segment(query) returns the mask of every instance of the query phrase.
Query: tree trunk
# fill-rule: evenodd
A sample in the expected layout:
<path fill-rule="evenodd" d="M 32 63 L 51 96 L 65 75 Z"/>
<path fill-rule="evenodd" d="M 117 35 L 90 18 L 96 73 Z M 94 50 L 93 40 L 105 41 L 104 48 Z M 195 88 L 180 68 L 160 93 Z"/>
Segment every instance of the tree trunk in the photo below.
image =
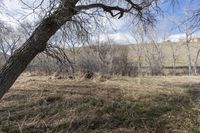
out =
<path fill-rule="evenodd" d="M 196 56 L 194 66 L 195 75 L 198 75 L 197 64 L 198 66 L 198 58 L 200 53 L 200 49 L 199 49 Z"/>
<path fill-rule="evenodd" d="M 189 73 L 188 73 L 190 77 L 192 73 L 192 64 L 190 51 L 189 44 L 187 42 L 187 46 L 188 56 L 188 69 Z"/>
<path fill-rule="evenodd" d="M 20 48 L 16 50 L 12 56 L 11 56 L 3 67 L 0 71 L 0 100 L 3 96 L 9 89 L 14 83 L 15 81 L 21 73 L 25 70 L 27 66 L 33 59 L 37 54 L 45 50 L 48 41 L 52 35 L 54 35 L 59 28 L 68 21 L 71 20 L 72 16 L 76 14 L 74 10 L 73 11 L 73 7 L 75 7 L 76 2 L 69 2 L 66 4 L 65 2 L 65 6 L 61 5 L 54 13 L 42 21 L 41 23 L 36 29 L 30 37 Z"/>

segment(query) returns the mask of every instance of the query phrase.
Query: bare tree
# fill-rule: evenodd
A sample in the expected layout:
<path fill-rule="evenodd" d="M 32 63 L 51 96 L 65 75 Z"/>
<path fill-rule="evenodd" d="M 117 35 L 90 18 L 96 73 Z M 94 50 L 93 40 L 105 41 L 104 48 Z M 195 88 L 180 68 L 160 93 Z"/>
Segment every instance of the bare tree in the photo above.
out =
<path fill-rule="evenodd" d="M 113 55 L 113 50 L 112 45 L 114 42 L 114 40 L 113 40 L 108 37 L 107 38 L 106 40 L 102 41 L 100 41 L 100 37 L 99 36 L 93 47 L 94 51 L 94 53 L 95 51 L 100 61 L 101 67 L 102 68 L 101 71 L 102 74 L 111 74 L 112 63 Z"/>
<path fill-rule="evenodd" d="M 0 46 L 0 50 L 3 52 L 5 60 L 7 60 L 9 56 L 7 55 L 13 55 L 14 52 L 17 48 L 20 41 L 22 41 L 22 34 L 18 30 L 16 34 L 16 29 L 11 28 L 13 27 L 7 26 L 3 29 L 5 30 L 1 32 L 0 37 L 1 41 Z"/>
<path fill-rule="evenodd" d="M 119 46 L 115 48 L 114 47 L 115 52 L 113 56 L 112 63 L 112 73 L 117 74 L 119 74 L 123 76 L 128 75 L 130 75 L 129 67 L 130 68 L 128 60 L 129 48 L 125 46 Z"/>
<path fill-rule="evenodd" d="M 188 60 L 188 75 L 197 74 L 197 61 L 199 54 L 198 55 L 198 51 L 195 59 L 192 58 L 191 53 L 192 55 L 191 47 L 191 43 L 194 36 L 194 34 L 198 29 L 199 31 L 200 22 L 199 20 L 200 16 L 200 10 L 199 8 L 195 9 L 191 9 L 190 5 L 192 5 L 194 1 L 193 0 L 189 0 L 185 2 L 185 4 L 182 9 L 183 11 L 183 18 L 180 22 L 180 19 L 174 18 L 173 19 L 174 24 L 178 27 L 180 32 L 184 33 L 185 37 L 185 39 L 183 41 L 183 45 L 187 46 L 186 47 Z M 172 0 L 173 4 L 174 4 L 179 0 Z"/>
<path fill-rule="evenodd" d="M 136 42 L 136 44 L 133 48 L 136 53 L 137 57 L 137 63 L 138 73 L 139 75 L 142 74 L 143 57 L 144 55 L 143 50 L 144 52 L 143 48 L 144 50 L 143 46 L 145 43 L 145 32 L 142 25 L 138 24 L 136 28 L 134 28 L 134 29 L 131 34 L 132 34 L 133 37 Z"/>
<path fill-rule="evenodd" d="M 119 3 L 119 6 L 116 6 L 116 2 L 110 1 L 104 0 L 106 1 L 98 1 L 66 0 L 60 0 L 54 7 L 49 9 L 49 11 L 43 10 L 46 12 L 44 18 L 42 18 L 37 27 L 33 32 L 29 38 L 21 47 L 14 52 L 14 53 L 8 60 L 4 66 L 0 71 L 0 99 L 5 94 L 15 81 L 37 54 L 45 50 L 48 40 L 65 24 L 70 22 L 73 23 L 73 18 L 81 14 L 87 13 L 89 14 L 95 10 L 100 13 L 105 12 L 109 13 L 113 17 L 118 16 L 119 19 L 123 17 L 127 13 L 131 14 L 133 18 L 138 18 L 146 24 L 151 23 L 154 19 L 151 9 L 160 9 L 158 8 L 150 8 L 157 6 L 157 0 L 144 0 L 136 2 L 130 1 L 132 0 L 127 0 L 121 1 L 121 4 Z"/>
<path fill-rule="evenodd" d="M 197 27 L 195 27 L 191 26 L 189 21 L 187 21 L 183 23 L 181 28 L 181 26 L 179 26 L 180 31 L 182 31 L 185 35 L 185 42 L 184 44 L 186 45 L 188 60 L 188 74 L 190 75 L 195 74 L 196 70 L 195 63 L 193 59 L 192 60 L 191 51 L 191 45 L 190 47 L 193 37 L 193 35 L 196 31 Z M 184 9 L 185 20 L 188 20 L 190 18 L 190 14 L 188 12 L 189 10 L 187 6 L 189 5 L 187 5 Z"/>
<path fill-rule="evenodd" d="M 160 43 L 158 43 L 158 38 L 157 36 L 152 29 L 149 31 L 152 31 L 147 34 L 148 36 L 149 42 L 144 48 L 143 46 L 145 59 L 147 64 L 150 69 L 150 71 L 152 75 L 156 75 L 163 74 L 164 59 L 163 50 L 163 45 Z"/>
<path fill-rule="evenodd" d="M 5 27 L 7 26 L 2 25 L 0 33 L 0 50 L 2 53 L 5 61 L 6 59 L 7 61 L 9 50 L 9 49 L 10 44 L 8 42 L 9 45 L 7 45 L 5 41 L 8 37 L 10 34 L 11 28 L 9 27 Z"/>
<path fill-rule="evenodd" d="M 169 42 L 170 49 L 171 51 L 171 55 L 173 62 L 173 71 L 172 71 L 174 75 L 176 74 L 176 70 L 178 58 L 178 50 L 179 50 L 181 46 L 180 43 L 175 43 Z"/>
<path fill-rule="evenodd" d="M 198 49 L 195 60 L 194 65 L 194 72 L 196 75 L 199 74 L 197 69 L 198 65 L 198 60 L 200 52 L 200 49 Z"/>

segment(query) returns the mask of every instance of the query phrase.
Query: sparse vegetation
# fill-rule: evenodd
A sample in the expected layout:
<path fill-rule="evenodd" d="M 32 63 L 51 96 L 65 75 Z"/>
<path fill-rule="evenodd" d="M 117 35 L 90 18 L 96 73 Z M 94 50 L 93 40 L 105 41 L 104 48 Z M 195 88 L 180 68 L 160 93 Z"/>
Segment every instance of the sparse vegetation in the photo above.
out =
<path fill-rule="evenodd" d="M 194 0 L 83 0 L 0 0 L 0 133 L 122 133 L 200 133 L 200 68 L 199 64 L 200 44 L 200 37 L 199 33 L 200 21 L 200 0 Z"/>
<path fill-rule="evenodd" d="M 200 110 L 199 112 L 200 104 L 199 82 L 199 77 L 174 76 L 170 77 L 139 77 L 135 78 L 125 77 L 113 77 L 112 79 L 101 82 L 94 79 L 89 81 L 81 80 L 76 81 L 72 80 L 62 79 L 58 80 L 43 76 L 44 77 L 32 76 L 22 76 L 0 102 L 0 111 L 1 115 L 0 120 L 0 132 L 4 133 L 23 132 L 29 133 L 30 132 L 50 132 L 54 133 L 57 132 L 61 133 L 72 132 L 136 132 L 140 133 L 147 132 L 155 132 L 159 133 L 174 132 L 194 132 L 198 133 L 200 130 Z"/>

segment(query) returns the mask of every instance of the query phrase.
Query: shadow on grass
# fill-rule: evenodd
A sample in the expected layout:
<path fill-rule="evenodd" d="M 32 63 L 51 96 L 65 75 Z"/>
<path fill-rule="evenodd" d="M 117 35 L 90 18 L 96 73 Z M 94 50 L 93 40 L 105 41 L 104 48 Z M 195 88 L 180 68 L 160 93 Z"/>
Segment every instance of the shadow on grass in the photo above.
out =
<path fill-rule="evenodd" d="M 44 98 L 39 100 L 28 102 L 23 96 L 20 100 L 14 99 L 18 96 L 15 95 L 13 100 L 17 100 L 16 106 L 0 107 L 0 132 L 11 133 L 17 132 L 34 133 L 32 132 L 42 133 L 46 132 L 53 133 L 58 132 L 62 133 L 71 132 L 110 132 L 108 131 L 117 132 L 155 132 L 159 133 L 174 132 L 199 132 L 200 122 L 198 118 L 200 106 L 199 106 L 200 91 L 197 91 L 200 85 L 192 85 L 184 84 L 176 86 L 187 90 L 186 93 L 178 95 L 171 95 L 165 94 L 149 95 L 138 100 L 124 99 L 122 93 L 119 89 L 115 89 L 114 97 L 110 98 L 104 97 L 92 94 L 87 96 L 85 94 L 81 97 L 67 99 L 61 95 L 47 96 Z M 3 100 L 10 100 L 10 98 L 6 98 Z"/>

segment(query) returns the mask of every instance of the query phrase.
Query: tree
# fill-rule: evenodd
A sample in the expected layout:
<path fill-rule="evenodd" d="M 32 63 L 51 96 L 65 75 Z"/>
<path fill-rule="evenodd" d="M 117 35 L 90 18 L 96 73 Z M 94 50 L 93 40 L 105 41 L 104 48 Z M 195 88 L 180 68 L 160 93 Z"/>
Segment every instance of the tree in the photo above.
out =
<path fill-rule="evenodd" d="M 181 47 L 179 43 L 176 44 L 171 42 L 169 44 L 171 52 L 171 54 L 173 62 L 173 71 L 172 71 L 175 76 L 176 73 L 176 67 L 178 59 L 178 51 Z"/>
<path fill-rule="evenodd" d="M 199 55 L 199 51 L 198 51 L 195 59 L 192 58 L 191 43 L 194 36 L 194 33 L 198 31 L 200 27 L 200 8 L 194 7 L 191 6 L 197 1 L 193 0 L 188 0 L 182 3 L 184 3 L 184 4 L 182 8 L 183 15 L 183 19 L 182 20 L 179 18 L 173 18 L 173 20 L 172 20 L 177 27 L 178 27 L 180 32 L 184 33 L 185 39 L 184 37 L 183 43 L 186 47 L 187 52 L 188 64 L 188 75 L 197 74 L 197 60 Z M 179 2 L 179 0 L 172 0 L 173 4 L 176 4 L 174 3 Z"/>
<path fill-rule="evenodd" d="M 22 37 L 23 38 L 21 33 L 19 32 L 21 31 L 16 31 L 16 29 L 15 29 L 10 26 L 4 26 L 4 29 L 3 27 L 0 33 L 0 51 L 3 53 L 5 61 L 6 59 L 7 61 L 10 54 L 11 56 L 14 52 L 14 50 L 16 50 L 20 41 L 22 41 Z"/>
<path fill-rule="evenodd" d="M 143 47 L 145 60 L 150 70 L 150 72 L 152 75 L 156 75 L 163 74 L 164 59 L 163 50 L 163 45 L 160 43 L 158 43 L 158 38 L 157 36 L 151 28 L 149 31 L 152 31 L 147 34 L 148 40 L 151 42 L 146 44 L 146 47 Z"/>
<path fill-rule="evenodd" d="M 194 74 L 196 74 L 197 76 L 198 72 L 197 68 L 198 64 L 198 60 L 200 52 L 200 49 L 198 49 L 195 60 L 194 65 Z"/>
<path fill-rule="evenodd" d="M 13 84 L 18 77 L 26 68 L 28 64 L 32 61 L 35 56 L 45 50 L 49 39 L 65 24 L 68 22 L 75 23 L 74 20 L 75 17 L 82 14 L 89 14 L 89 15 L 93 12 L 99 12 L 100 15 L 104 12 L 109 13 L 112 17 L 116 17 L 121 18 L 127 14 L 131 15 L 134 19 L 138 18 L 142 22 L 145 24 L 151 23 L 154 19 L 153 15 L 151 10 L 154 9 L 158 10 L 160 8 L 150 8 L 157 6 L 157 0 L 146 0 L 138 1 L 134 2 L 130 0 L 116 1 L 107 0 L 103 1 L 97 0 L 93 1 L 87 0 L 89 1 L 75 0 L 61 0 L 56 4 L 54 9 L 50 8 L 46 14 L 45 12 L 45 17 L 41 19 L 41 21 L 31 35 L 21 47 L 17 49 L 14 53 L 8 60 L 0 71 L 0 99 L 6 93 Z M 40 1 L 43 2 L 44 0 Z"/>
<path fill-rule="evenodd" d="M 188 60 L 188 74 L 189 76 L 193 74 L 195 74 L 196 71 L 195 62 L 192 58 L 191 51 L 191 45 L 190 47 L 193 37 L 194 37 L 194 33 L 197 31 L 198 27 L 194 26 L 191 26 L 190 22 L 189 21 L 185 21 L 185 22 L 180 25 L 182 26 L 179 26 L 179 30 L 183 32 L 185 35 L 184 45 L 186 45 L 187 54 Z M 189 11 L 189 4 L 187 4 L 185 8 L 184 6 L 184 18 L 185 20 L 189 20 L 192 15 L 190 14 L 189 13 L 190 9 Z"/>
<path fill-rule="evenodd" d="M 136 42 L 136 46 L 134 47 L 133 48 L 135 52 L 137 57 L 137 61 L 138 75 L 141 75 L 142 74 L 142 70 L 143 60 L 142 61 L 144 53 L 143 52 L 143 48 L 144 50 L 143 45 L 145 44 L 144 40 L 145 42 L 145 32 L 142 26 L 143 25 L 138 25 L 132 32 L 133 37 Z"/>
<path fill-rule="evenodd" d="M 94 42 L 94 45 L 90 48 L 93 48 L 94 51 L 97 55 L 99 59 L 101 70 L 100 69 L 101 74 L 105 75 L 106 74 L 111 74 L 112 62 L 114 50 L 113 51 L 112 44 L 110 43 L 114 43 L 114 40 L 110 39 L 112 38 L 107 37 L 106 40 L 102 41 L 101 42 L 99 35 L 98 38 L 96 42 Z"/>

